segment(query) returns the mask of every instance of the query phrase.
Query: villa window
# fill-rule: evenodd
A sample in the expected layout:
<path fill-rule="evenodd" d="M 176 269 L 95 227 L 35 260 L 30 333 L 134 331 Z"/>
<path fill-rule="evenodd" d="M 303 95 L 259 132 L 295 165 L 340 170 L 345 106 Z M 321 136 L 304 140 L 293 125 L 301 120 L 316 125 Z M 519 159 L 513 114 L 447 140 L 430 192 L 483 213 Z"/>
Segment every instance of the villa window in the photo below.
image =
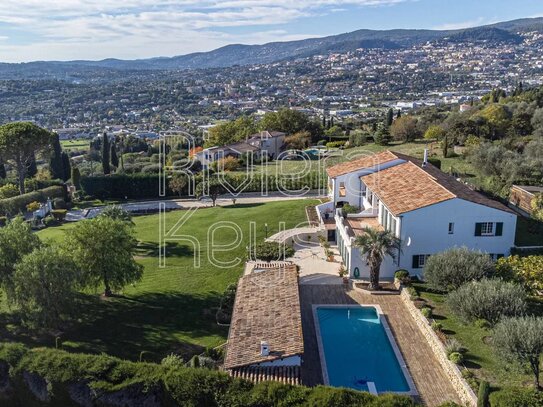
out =
<path fill-rule="evenodd" d="M 503 232 L 503 223 L 499 222 L 498 223 L 488 222 L 483 222 L 479 223 L 476 223 L 475 228 L 475 236 L 502 236 Z"/>
<path fill-rule="evenodd" d="M 345 197 L 346 195 L 345 183 L 344 182 L 340 182 L 339 191 L 339 196 L 341 197 Z"/>
<path fill-rule="evenodd" d="M 425 265 L 427 261 L 430 256 L 429 254 L 424 254 L 422 255 L 414 255 L 413 257 L 412 268 L 423 268 Z"/>
<path fill-rule="evenodd" d="M 448 234 L 454 234 L 454 222 L 453 224 L 452 222 L 448 224 Z"/>

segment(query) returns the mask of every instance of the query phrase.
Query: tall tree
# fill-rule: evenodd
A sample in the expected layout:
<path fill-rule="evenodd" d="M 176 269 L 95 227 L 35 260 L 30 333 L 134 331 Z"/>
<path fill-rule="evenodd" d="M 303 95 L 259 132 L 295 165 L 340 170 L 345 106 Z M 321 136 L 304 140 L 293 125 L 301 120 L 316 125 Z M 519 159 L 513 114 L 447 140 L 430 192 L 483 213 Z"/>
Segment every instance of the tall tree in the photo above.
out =
<path fill-rule="evenodd" d="M 111 171 L 110 166 L 110 145 L 109 138 L 106 132 L 103 133 L 101 153 L 102 157 L 102 161 L 103 173 L 106 175 L 110 174 Z"/>
<path fill-rule="evenodd" d="M 14 276 L 15 302 L 20 308 L 24 322 L 34 327 L 51 328 L 59 328 L 62 321 L 72 308 L 77 277 L 77 268 L 69 255 L 56 248 L 44 246 L 24 256 L 16 266 Z"/>
<path fill-rule="evenodd" d="M 380 268 L 383 261 L 387 255 L 394 259 L 400 247 L 399 240 L 392 232 L 378 230 L 367 227 L 363 229 L 363 234 L 357 237 L 355 241 L 355 246 L 359 247 L 361 254 L 368 262 L 370 269 L 370 282 L 369 289 L 373 290 L 377 290 L 381 287 L 379 283 L 380 277 Z"/>
<path fill-rule="evenodd" d="M 37 165 L 36 158 L 35 154 L 32 154 L 32 155 L 26 166 L 26 178 L 31 178 L 35 176 L 37 174 L 38 170 Z"/>
<path fill-rule="evenodd" d="M 62 179 L 65 182 L 69 180 L 71 176 L 71 161 L 69 156 L 68 153 L 63 151 L 61 155 L 62 165 L 63 170 Z"/>
<path fill-rule="evenodd" d="M 111 296 L 113 291 L 118 291 L 128 284 L 134 283 L 140 280 L 144 269 L 134 258 L 137 241 L 134 237 L 133 227 L 127 222 L 107 216 L 99 216 L 93 219 L 78 222 L 77 226 L 68 232 L 66 242 L 76 264 L 81 271 L 81 285 L 89 287 L 95 287 L 104 286 L 104 296 Z"/>
<path fill-rule="evenodd" d="M 25 188 L 24 181 L 28 171 L 28 167 L 35 159 L 35 154 L 42 151 L 51 144 L 52 137 L 50 132 L 31 123 L 25 122 L 16 122 L 0 126 L 0 155 L 9 162 L 12 162 L 17 172 L 19 187 L 21 194 L 25 193 Z"/>
<path fill-rule="evenodd" d="M 394 112 L 392 108 L 390 108 L 387 113 L 386 122 L 385 122 L 387 127 L 390 127 L 392 124 L 394 120 Z"/>
<path fill-rule="evenodd" d="M 58 134 L 52 132 L 52 145 L 51 154 L 49 160 L 49 168 L 51 175 L 53 179 L 64 179 L 64 172 L 62 160 L 62 150 Z"/>
<path fill-rule="evenodd" d="M 110 159 L 111 165 L 115 167 L 116 169 L 119 165 L 119 160 L 117 154 L 115 142 L 111 144 Z"/>
<path fill-rule="evenodd" d="M 5 165 L 1 157 L 0 158 L 0 179 L 6 179 L 7 175 L 7 174 L 6 170 Z"/>
<path fill-rule="evenodd" d="M 80 181 L 81 177 L 79 169 L 76 167 L 72 167 L 71 174 L 71 179 L 72 183 L 76 189 L 76 190 L 80 190 L 81 189 L 81 185 Z"/>
<path fill-rule="evenodd" d="M 13 299 L 13 274 L 15 270 L 15 266 L 21 259 L 25 255 L 31 252 L 40 245 L 40 241 L 36 234 L 32 232 L 30 225 L 25 222 L 23 218 L 15 218 L 9 222 L 5 227 L 0 228 L 0 285 L 6 293 L 9 301 Z"/>
<path fill-rule="evenodd" d="M 220 195 L 226 192 L 226 189 L 220 181 L 215 178 L 213 178 L 202 182 L 197 185 L 195 192 L 198 197 L 202 197 L 207 196 L 212 200 L 212 205 L 216 207 L 216 201 Z"/>

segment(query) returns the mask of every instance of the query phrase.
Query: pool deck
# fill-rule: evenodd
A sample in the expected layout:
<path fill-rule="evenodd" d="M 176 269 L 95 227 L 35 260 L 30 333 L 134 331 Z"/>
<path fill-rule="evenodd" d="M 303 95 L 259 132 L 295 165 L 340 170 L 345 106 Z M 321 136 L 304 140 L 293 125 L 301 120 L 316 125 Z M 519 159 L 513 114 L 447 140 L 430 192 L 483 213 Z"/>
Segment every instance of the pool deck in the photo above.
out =
<path fill-rule="evenodd" d="M 395 338 L 417 388 L 422 402 L 429 407 L 437 406 L 446 401 L 453 401 L 460 404 L 460 400 L 453 388 L 440 365 L 416 324 L 406 309 L 400 297 L 396 295 L 371 295 L 348 289 L 341 285 L 318 285 L 300 284 L 300 295 L 305 353 L 302 368 L 302 383 L 311 386 L 323 383 L 318 347 L 313 316 L 313 305 L 324 304 L 376 304 L 380 306 L 388 321 Z"/>

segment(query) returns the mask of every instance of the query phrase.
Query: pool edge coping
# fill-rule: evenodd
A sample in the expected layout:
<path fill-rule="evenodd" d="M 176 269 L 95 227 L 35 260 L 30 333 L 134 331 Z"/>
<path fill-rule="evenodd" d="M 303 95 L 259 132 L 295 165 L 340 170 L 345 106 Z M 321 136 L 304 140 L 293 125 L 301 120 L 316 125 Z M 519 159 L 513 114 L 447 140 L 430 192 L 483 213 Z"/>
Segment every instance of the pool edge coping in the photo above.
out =
<path fill-rule="evenodd" d="M 317 308 L 354 308 L 371 307 L 375 308 L 386 333 L 388 339 L 393 349 L 394 353 L 409 387 L 410 390 L 406 392 L 383 392 L 377 394 L 394 394 L 405 395 L 415 397 L 420 396 L 406 363 L 397 344 L 385 314 L 379 304 L 312 304 L 312 308 L 315 331 L 317 341 L 320 363 L 321 361 L 321 369 L 324 385 L 330 385 L 326 362 L 320 330 L 320 324 L 317 313 Z"/>

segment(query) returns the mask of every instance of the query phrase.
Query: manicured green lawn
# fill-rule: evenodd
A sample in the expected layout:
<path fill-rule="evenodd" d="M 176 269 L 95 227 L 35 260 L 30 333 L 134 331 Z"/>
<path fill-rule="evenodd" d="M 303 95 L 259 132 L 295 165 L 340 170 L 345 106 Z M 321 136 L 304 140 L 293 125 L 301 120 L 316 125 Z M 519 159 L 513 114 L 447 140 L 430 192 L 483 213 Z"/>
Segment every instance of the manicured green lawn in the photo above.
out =
<path fill-rule="evenodd" d="M 61 140 L 60 143 L 63 149 L 66 150 L 70 151 L 75 150 L 88 150 L 89 148 L 89 140 Z"/>
<path fill-rule="evenodd" d="M 269 225 L 268 235 L 278 232 L 280 222 L 285 222 L 287 229 L 306 220 L 305 206 L 317 203 L 313 200 L 289 201 L 200 209 L 195 212 L 178 233 L 195 237 L 201 244 L 201 267 L 196 269 L 193 265 L 193 251 L 188 242 L 175 242 L 168 245 L 168 255 L 165 268 L 160 268 L 158 258 L 159 228 L 158 215 L 154 215 L 134 218 L 137 238 L 140 242 L 137 259 L 145 266 L 144 279 L 134 286 L 126 287 L 122 297 L 108 300 L 101 299 L 94 292 L 82 295 L 78 313 L 78 320 L 61 335 L 63 349 L 96 353 L 103 352 L 129 359 L 138 359 L 142 350 L 144 360 L 158 360 L 171 352 L 179 352 L 187 357 L 206 346 L 217 346 L 225 341 L 228 329 L 217 325 L 215 319 L 215 312 L 220 300 L 220 296 L 228 284 L 236 282 L 242 272 L 249 236 L 250 222 L 256 222 L 256 239 L 263 239 L 265 232 L 264 223 Z M 207 254 L 210 245 L 207 241 L 208 228 L 218 221 L 231 222 L 239 227 L 242 233 L 241 242 L 236 246 L 216 254 L 215 259 L 221 261 L 232 261 L 239 257 L 240 261 L 236 266 L 223 268 L 213 264 Z M 54 337 L 35 337 L 11 325 L 6 329 L 0 330 L 0 338 L 21 341 L 34 345 L 54 346 Z M 38 234 L 45 241 L 61 241 L 64 230 L 75 227 L 74 223 L 47 229 Z M 222 229 L 215 233 L 215 246 L 229 244 L 236 241 L 234 230 Z M 166 227 L 171 228 L 187 211 L 175 211 L 166 215 Z M 6 311 L 1 318 L 10 320 Z"/>
<path fill-rule="evenodd" d="M 494 387 L 524 386 L 533 384 L 532 376 L 509 364 L 504 363 L 498 356 L 491 344 L 492 338 L 492 330 L 480 328 L 472 324 L 468 325 L 462 323 L 450 310 L 445 301 L 447 296 L 432 291 L 424 284 L 414 284 L 420 294 L 433 308 L 433 318 L 443 324 L 444 332 L 450 337 L 456 338 L 467 350 L 465 366 L 473 371 L 478 379 L 487 381 Z M 543 301 L 530 301 L 530 312 L 537 315 L 541 315 L 543 310 Z"/>

